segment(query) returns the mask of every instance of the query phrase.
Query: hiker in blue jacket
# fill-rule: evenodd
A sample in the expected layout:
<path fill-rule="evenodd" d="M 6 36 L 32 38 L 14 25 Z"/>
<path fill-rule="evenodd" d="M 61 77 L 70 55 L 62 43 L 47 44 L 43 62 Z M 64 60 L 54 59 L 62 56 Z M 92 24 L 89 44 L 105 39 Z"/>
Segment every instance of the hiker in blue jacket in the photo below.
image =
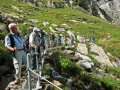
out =
<path fill-rule="evenodd" d="M 59 47 L 61 44 L 62 35 L 61 37 L 60 34 L 59 34 L 57 38 Z"/>

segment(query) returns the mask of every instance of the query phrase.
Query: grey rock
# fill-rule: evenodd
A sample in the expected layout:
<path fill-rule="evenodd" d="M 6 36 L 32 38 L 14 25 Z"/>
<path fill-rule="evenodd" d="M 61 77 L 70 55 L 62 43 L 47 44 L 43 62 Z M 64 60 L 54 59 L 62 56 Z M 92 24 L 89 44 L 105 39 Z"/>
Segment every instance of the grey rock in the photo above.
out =
<path fill-rule="evenodd" d="M 115 61 L 118 67 L 120 67 L 120 59 L 117 57 L 115 57 Z"/>
<path fill-rule="evenodd" d="M 55 27 L 56 31 L 61 31 L 62 32 L 66 30 L 63 28 L 56 28 Z"/>
<path fill-rule="evenodd" d="M 83 54 L 87 55 L 88 53 L 88 49 L 86 45 L 87 44 L 79 43 L 78 42 L 77 51 L 78 51 Z"/>
<path fill-rule="evenodd" d="M 101 46 L 99 46 L 96 44 L 91 44 L 90 49 L 91 52 L 94 52 L 98 55 L 91 54 L 92 58 L 93 57 L 99 62 L 104 65 L 111 66 L 113 66 L 108 57 Z"/>
<path fill-rule="evenodd" d="M 3 24 L 4 25 L 0 24 L 0 32 L 6 32 L 7 30 L 6 31 L 6 26 Z"/>

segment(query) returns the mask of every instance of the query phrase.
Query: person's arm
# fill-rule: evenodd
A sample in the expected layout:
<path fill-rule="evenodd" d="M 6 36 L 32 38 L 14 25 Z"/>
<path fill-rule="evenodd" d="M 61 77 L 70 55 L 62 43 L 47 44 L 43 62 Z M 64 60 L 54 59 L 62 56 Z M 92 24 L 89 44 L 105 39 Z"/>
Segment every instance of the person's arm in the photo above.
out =
<path fill-rule="evenodd" d="M 11 43 L 10 38 L 11 37 L 7 36 L 5 38 L 5 46 L 8 50 L 12 51 L 16 51 L 19 50 L 15 47 L 11 47 Z"/>
<path fill-rule="evenodd" d="M 13 49 L 15 48 L 11 47 L 10 37 L 8 36 L 6 36 L 5 39 L 5 46 L 8 50 L 13 51 L 15 50 Z"/>
<path fill-rule="evenodd" d="M 7 48 L 8 49 L 11 51 L 15 51 L 16 50 L 12 47 L 8 45 Z"/>

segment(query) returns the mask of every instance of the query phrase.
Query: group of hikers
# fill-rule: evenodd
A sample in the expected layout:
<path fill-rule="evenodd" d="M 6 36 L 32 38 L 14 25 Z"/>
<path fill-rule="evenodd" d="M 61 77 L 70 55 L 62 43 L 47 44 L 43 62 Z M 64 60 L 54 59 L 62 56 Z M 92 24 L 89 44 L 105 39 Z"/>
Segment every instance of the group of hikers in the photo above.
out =
<path fill-rule="evenodd" d="M 40 49 L 45 49 L 45 42 L 46 34 L 42 29 L 41 31 L 38 27 L 34 27 L 32 30 L 32 32 L 26 35 L 25 35 L 24 39 L 21 35 L 18 30 L 17 24 L 14 23 L 10 23 L 8 26 L 8 27 L 10 31 L 10 33 L 5 36 L 4 44 L 6 48 L 10 51 L 12 57 L 15 70 L 15 80 L 13 82 L 14 84 L 18 84 L 20 83 L 21 73 L 22 64 L 28 65 L 27 64 L 27 55 L 26 53 L 30 50 L 34 52 L 35 52 L 35 47 L 37 47 L 37 52 L 40 53 Z M 59 33 L 57 37 L 57 38 L 55 37 L 53 33 L 52 32 L 49 36 L 50 47 L 54 47 L 55 40 L 56 38 L 59 46 L 60 45 L 63 43 L 61 43 L 62 37 L 66 46 L 68 44 L 67 41 L 68 43 L 68 38 L 66 37 L 63 38 Z M 36 56 L 34 53 L 32 60 L 32 68 L 33 70 L 36 69 Z M 71 34 L 70 40 L 71 38 L 71 44 L 74 44 L 74 38 Z"/>
<path fill-rule="evenodd" d="M 64 45 L 67 46 L 70 39 L 70 44 L 73 45 L 74 45 L 75 38 L 72 34 L 70 37 L 64 36 L 66 37 L 63 37 L 59 34 L 57 37 L 58 45 L 60 46 L 62 43 L 62 39 L 64 41 Z"/>
<path fill-rule="evenodd" d="M 45 49 L 44 41 L 45 33 L 43 31 L 36 27 L 34 27 L 31 33 L 26 35 L 25 38 L 22 37 L 18 30 L 17 24 L 13 23 L 10 23 L 8 26 L 8 27 L 10 31 L 10 33 L 5 36 L 4 44 L 6 48 L 10 51 L 12 57 L 15 70 L 15 81 L 12 83 L 16 84 L 20 84 L 21 72 L 22 64 L 28 65 L 27 64 L 27 55 L 26 53 L 30 50 L 35 52 L 35 48 L 36 46 L 37 48 L 37 52 L 40 53 L 40 48 L 43 47 L 41 48 Z M 32 60 L 32 65 L 31 63 L 32 67 L 30 68 L 35 69 L 36 69 L 36 57 L 35 53 L 34 53 Z"/>
<path fill-rule="evenodd" d="M 15 70 L 15 78 L 16 78 L 14 82 L 14 84 L 16 84 L 20 82 L 21 74 L 21 70 L 22 64 L 23 62 L 26 66 L 27 64 L 27 54 L 25 53 L 32 52 L 30 51 L 35 52 L 35 47 L 37 47 L 37 52 L 40 53 L 40 50 L 43 49 L 43 50 L 46 49 L 45 42 L 47 42 L 47 44 L 49 40 L 49 45 L 50 48 L 55 46 L 56 41 L 57 42 L 57 46 L 65 45 L 65 46 L 69 44 L 74 45 L 75 41 L 75 39 L 74 35 L 72 35 L 69 37 L 65 36 L 63 37 L 62 35 L 58 34 L 56 38 L 55 34 L 51 33 L 48 35 L 46 34 L 44 30 L 37 28 L 39 27 L 34 27 L 32 30 L 32 32 L 26 35 L 25 35 L 24 39 L 21 35 L 18 30 L 17 24 L 13 23 L 10 23 L 8 26 L 8 27 L 10 31 L 10 33 L 6 35 L 4 42 L 5 46 L 10 52 L 12 56 L 14 66 Z M 87 40 L 93 42 L 93 43 L 95 42 L 95 38 L 92 36 L 93 37 L 88 37 L 86 38 L 83 34 L 82 39 L 84 44 Z M 32 60 L 32 67 L 31 67 L 33 70 L 36 69 L 36 56 L 34 53 Z M 69 42 L 71 43 L 68 43 Z"/>

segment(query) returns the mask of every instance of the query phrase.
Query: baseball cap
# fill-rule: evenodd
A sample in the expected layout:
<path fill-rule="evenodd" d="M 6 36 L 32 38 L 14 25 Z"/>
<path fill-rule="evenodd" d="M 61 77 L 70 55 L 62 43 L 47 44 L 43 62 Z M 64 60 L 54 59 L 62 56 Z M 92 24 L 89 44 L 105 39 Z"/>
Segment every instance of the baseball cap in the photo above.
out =
<path fill-rule="evenodd" d="M 40 31 L 39 28 L 35 27 L 34 26 L 33 31 Z"/>

